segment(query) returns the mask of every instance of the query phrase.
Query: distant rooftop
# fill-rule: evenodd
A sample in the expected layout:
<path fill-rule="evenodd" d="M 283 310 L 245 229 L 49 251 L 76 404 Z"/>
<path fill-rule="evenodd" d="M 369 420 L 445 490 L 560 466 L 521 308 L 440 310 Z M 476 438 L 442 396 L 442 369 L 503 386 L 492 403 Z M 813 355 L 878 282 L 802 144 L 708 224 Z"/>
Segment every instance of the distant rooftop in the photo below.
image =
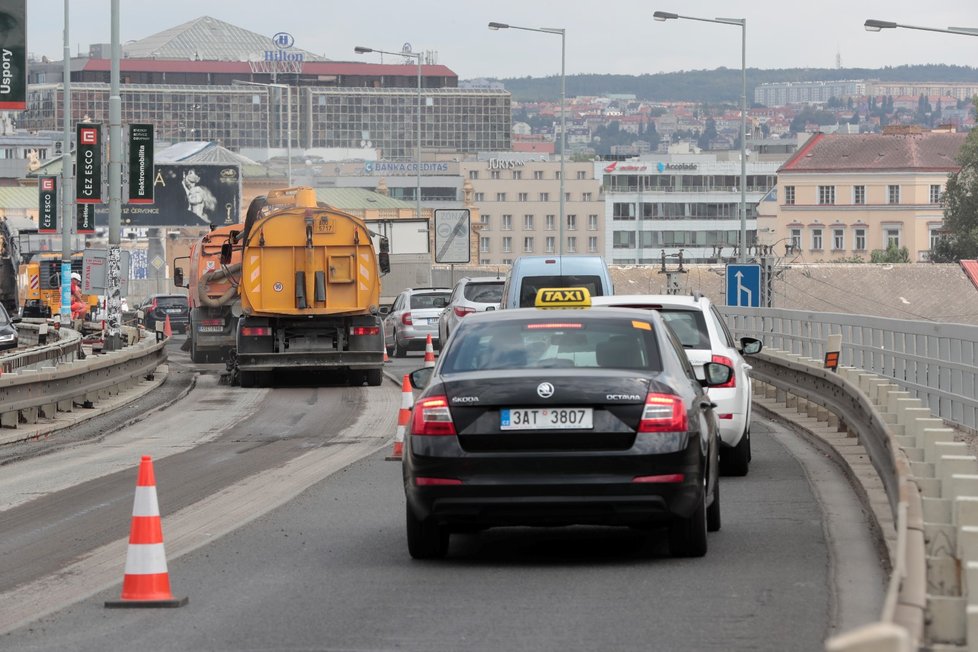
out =
<path fill-rule="evenodd" d="M 964 133 L 928 132 L 924 133 L 892 135 L 888 134 L 829 134 L 817 133 L 780 168 L 778 172 L 874 171 L 939 171 L 954 172 L 961 168 L 955 160 L 968 134 Z"/>

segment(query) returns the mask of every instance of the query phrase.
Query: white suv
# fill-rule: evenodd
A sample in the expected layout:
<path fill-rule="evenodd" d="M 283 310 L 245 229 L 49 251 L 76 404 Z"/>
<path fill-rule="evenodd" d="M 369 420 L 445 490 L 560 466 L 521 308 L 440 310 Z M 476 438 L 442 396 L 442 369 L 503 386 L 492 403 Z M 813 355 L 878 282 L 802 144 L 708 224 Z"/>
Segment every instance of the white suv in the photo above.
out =
<path fill-rule="evenodd" d="M 622 307 L 652 309 L 659 311 L 681 341 L 698 377 L 703 378 L 703 363 L 718 362 L 732 367 L 736 371 L 730 381 L 724 385 L 709 388 L 708 394 L 717 406 L 715 410 L 720 428 L 721 442 L 721 469 L 728 475 L 746 476 L 751 457 L 750 444 L 750 429 L 752 385 L 749 373 L 751 366 L 745 362 L 742 354 L 754 354 L 761 350 L 761 340 L 745 337 L 735 342 L 722 317 L 710 300 L 704 296 L 658 295 L 615 295 L 591 297 L 592 306 Z"/>

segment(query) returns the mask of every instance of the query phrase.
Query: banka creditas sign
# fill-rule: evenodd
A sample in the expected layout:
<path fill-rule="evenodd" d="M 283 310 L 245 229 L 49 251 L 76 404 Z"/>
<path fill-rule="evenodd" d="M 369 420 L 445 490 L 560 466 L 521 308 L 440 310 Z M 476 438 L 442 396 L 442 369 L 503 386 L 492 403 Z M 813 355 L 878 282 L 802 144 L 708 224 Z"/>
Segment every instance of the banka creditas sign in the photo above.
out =
<path fill-rule="evenodd" d="M 406 163 L 382 161 L 365 161 L 363 170 L 365 174 L 410 174 L 415 175 L 418 171 L 418 163 Z M 423 173 L 446 173 L 450 170 L 447 162 L 429 162 L 427 163 L 421 163 L 420 171 Z"/>
<path fill-rule="evenodd" d="M 286 32 L 280 32 L 272 36 L 272 41 L 276 48 L 275 50 L 268 50 L 264 51 L 264 61 L 269 62 L 302 62 L 304 58 L 303 52 L 294 52 L 290 51 L 294 46 L 295 40 L 293 36 Z"/>

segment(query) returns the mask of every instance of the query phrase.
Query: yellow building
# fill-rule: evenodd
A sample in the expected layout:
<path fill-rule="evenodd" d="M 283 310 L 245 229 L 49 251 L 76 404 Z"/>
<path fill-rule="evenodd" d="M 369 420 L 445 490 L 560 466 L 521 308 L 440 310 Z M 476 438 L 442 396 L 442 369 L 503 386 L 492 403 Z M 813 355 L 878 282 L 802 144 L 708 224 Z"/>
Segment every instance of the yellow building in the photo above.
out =
<path fill-rule="evenodd" d="M 943 213 L 940 202 L 949 174 L 960 170 L 956 157 L 966 137 L 963 133 L 908 131 L 900 133 L 870 134 L 815 134 L 779 169 L 776 208 L 758 211 L 759 244 L 776 245 L 781 242 L 794 245 L 794 253 L 804 262 L 829 262 L 858 257 L 868 261 L 873 250 L 885 249 L 891 244 L 908 248 L 912 262 L 927 261 L 930 250 L 943 224 Z"/>

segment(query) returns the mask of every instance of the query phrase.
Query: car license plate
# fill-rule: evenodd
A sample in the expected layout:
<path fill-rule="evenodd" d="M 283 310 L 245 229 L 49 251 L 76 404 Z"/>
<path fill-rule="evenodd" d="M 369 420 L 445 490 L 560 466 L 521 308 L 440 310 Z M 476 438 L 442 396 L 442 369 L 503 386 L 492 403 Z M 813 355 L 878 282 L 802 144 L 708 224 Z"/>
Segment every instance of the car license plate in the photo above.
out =
<path fill-rule="evenodd" d="M 198 332 L 205 333 L 222 333 L 224 329 L 223 326 L 202 325 L 197 327 Z"/>
<path fill-rule="evenodd" d="M 165 309 L 165 312 L 169 314 L 174 314 L 181 313 L 183 309 L 177 308 L 167 308 L 169 309 Z"/>
<path fill-rule="evenodd" d="M 535 408 L 501 409 L 500 430 L 531 430 L 554 429 L 592 429 L 593 409 L 589 408 Z"/>

